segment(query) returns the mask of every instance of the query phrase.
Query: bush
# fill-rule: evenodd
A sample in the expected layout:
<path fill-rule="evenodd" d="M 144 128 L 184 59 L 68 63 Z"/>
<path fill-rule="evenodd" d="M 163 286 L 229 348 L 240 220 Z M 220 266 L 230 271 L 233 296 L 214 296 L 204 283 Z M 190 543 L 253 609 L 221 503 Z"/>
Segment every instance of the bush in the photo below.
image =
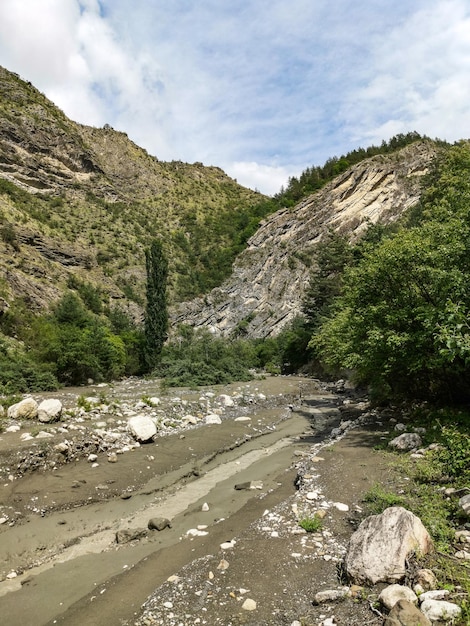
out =
<path fill-rule="evenodd" d="M 198 386 L 214 384 L 225 384 L 235 381 L 246 381 L 252 378 L 249 369 L 256 365 L 256 357 L 251 343 L 243 340 L 231 340 L 212 336 L 206 329 L 195 331 L 192 327 L 182 326 L 179 330 L 178 336 L 169 343 L 163 347 L 160 362 L 154 373 L 159 376 L 164 377 L 168 386 Z"/>

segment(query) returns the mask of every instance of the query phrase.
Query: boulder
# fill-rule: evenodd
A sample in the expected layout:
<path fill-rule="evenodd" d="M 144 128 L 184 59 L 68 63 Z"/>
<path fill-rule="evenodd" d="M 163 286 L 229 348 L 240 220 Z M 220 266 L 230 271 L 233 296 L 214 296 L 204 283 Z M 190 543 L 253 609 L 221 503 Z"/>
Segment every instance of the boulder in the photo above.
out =
<path fill-rule="evenodd" d="M 220 394 L 216 399 L 218 403 L 225 407 L 232 407 L 236 404 L 235 403 L 231 396 L 230 396 L 226 394 Z"/>
<path fill-rule="evenodd" d="M 36 419 L 38 414 L 38 405 L 36 401 L 32 398 L 26 398 L 18 403 L 13 405 L 8 408 L 7 417 L 13 419 Z"/>
<path fill-rule="evenodd" d="M 419 569 L 416 574 L 414 581 L 415 585 L 420 585 L 424 591 L 427 591 L 436 589 L 438 584 L 437 579 L 435 575 L 432 570 L 428 569 Z"/>
<path fill-rule="evenodd" d="M 432 549 L 432 539 L 419 518 L 409 511 L 401 507 L 389 507 L 381 514 L 368 517 L 360 525 L 356 532 L 352 535 L 344 561 L 345 570 L 349 578 L 357 584 L 368 583 L 387 582 L 392 583 L 400 581 L 404 577 L 406 570 L 406 561 L 411 553 L 418 552 L 423 555 L 429 553 Z"/>
<path fill-rule="evenodd" d="M 406 600 L 414 604 L 417 604 L 418 598 L 414 592 L 409 587 L 397 584 L 392 584 L 383 589 L 379 596 L 379 600 L 387 609 L 391 610 L 399 600 Z"/>
<path fill-rule="evenodd" d="M 151 440 L 155 435 L 157 431 L 155 423 L 149 416 L 137 415 L 129 419 L 127 425 L 128 429 L 132 435 L 138 442 L 145 442 Z"/>
<path fill-rule="evenodd" d="M 171 523 L 169 519 L 162 517 L 157 517 L 155 518 L 151 518 L 148 522 L 148 529 L 151 530 L 163 531 L 166 528 L 171 528 Z"/>
<path fill-rule="evenodd" d="M 460 607 L 453 603 L 441 600 L 426 599 L 421 605 L 421 610 L 428 619 L 432 622 L 442 621 L 448 623 L 452 620 L 457 619 L 461 613 Z"/>
<path fill-rule="evenodd" d="M 62 412 L 62 404 L 60 400 L 56 399 L 46 399 L 41 402 L 38 407 L 38 421 L 45 423 L 57 421 L 60 419 Z"/>
<path fill-rule="evenodd" d="M 127 543 L 133 541 L 139 540 L 148 535 L 147 529 L 141 528 L 136 528 L 134 529 L 124 529 L 116 531 L 115 539 L 116 537 L 116 543 Z"/>
<path fill-rule="evenodd" d="M 393 448 L 400 451 L 408 451 L 413 449 L 418 448 L 422 445 L 422 441 L 420 436 L 416 433 L 403 433 L 390 441 L 388 445 Z"/>
<path fill-rule="evenodd" d="M 470 517 L 470 494 L 466 494 L 468 495 L 465 495 L 459 499 L 459 506 L 462 511 L 466 516 Z"/>
<path fill-rule="evenodd" d="M 403 599 L 400 599 L 394 606 L 387 617 L 384 622 L 384 626 L 431 626 L 431 622 L 429 620 L 413 603 Z"/>
<path fill-rule="evenodd" d="M 205 418 L 205 423 L 208 425 L 219 425 L 223 422 L 222 421 L 219 415 L 215 414 L 208 414 Z"/>

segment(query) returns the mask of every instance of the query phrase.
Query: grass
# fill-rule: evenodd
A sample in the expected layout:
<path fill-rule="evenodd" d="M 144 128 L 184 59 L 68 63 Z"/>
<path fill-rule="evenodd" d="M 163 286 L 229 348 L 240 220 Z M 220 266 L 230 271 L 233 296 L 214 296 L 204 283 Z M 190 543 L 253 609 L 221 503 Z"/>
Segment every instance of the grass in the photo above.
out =
<path fill-rule="evenodd" d="M 447 588 L 454 593 L 454 601 L 462 607 L 461 625 L 470 625 L 470 564 L 454 557 L 455 552 L 464 548 L 465 544 L 455 544 L 455 531 L 468 523 L 459 509 L 457 498 L 447 497 L 443 494 L 447 488 L 459 489 L 470 485 L 470 415 L 459 410 L 447 409 L 431 410 L 427 409 L 414 416 L 411 423 L 415 426 L 425 424 L 424 445 L 437 444 L 418 459 L 412 458 L 407 454 L 390 453 L 394 456 L 394 469 L 390 484 L 385 488 L 377 483 L 364 496 L 366 514 L 377 514 L 391 506 L 403 506 L 419 517 L 433 539 L 435 551 L 426 557 L 421 566 L 432 568 L 438 579 L 440 588 Z"/>
<path fill-rule="evenodd" d="M 315 516 L 308 516 L 299 520 L 299 524 L 301 528 L 302 528 L 307 532 L 311 533 L 312 532 L 318 532 L 322 527 L 322 518 Z"/>

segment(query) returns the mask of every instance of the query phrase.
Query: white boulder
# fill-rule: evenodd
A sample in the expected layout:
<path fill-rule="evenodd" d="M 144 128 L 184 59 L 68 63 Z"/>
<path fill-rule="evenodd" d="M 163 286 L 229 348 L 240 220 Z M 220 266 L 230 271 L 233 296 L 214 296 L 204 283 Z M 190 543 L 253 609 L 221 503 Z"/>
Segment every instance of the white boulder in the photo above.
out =
<path fill-rule="evenodd" d="M 392 584 L 382 590 L 379 596 L 379 601 L 389 610 L 391 610 L 399 600 L 406 600 L 414 604 L 418 603 L 418 597 L 409 587 L 397 584 Z"/>
<path fill-rule="evenodd" d="M 205 417 L 205 423 L 208 425 L 216 424 L 219 425 L 223 422 L 222 421 L 219 415 L 215 414 L 210 414 Z"/>
<path fill-rule="evenodd" d="M 8 408 L 7 417 L 13 419 L 36 419 L 38 412 L 38 405 L 36 401 L 32 398 L 27 398 L 13 405 Z"/>
<path fill-rule="evenodd" d="M 62 404 L 60 400 L 56 399 L 46 399 L 41 402 L 38 407 L 38 421 L 45 423 L 56 421 L 60 419 L 62 412 Z"/>
<path fill-rule="evenodd" d="M 409 511 L 401 507 L 389 507 L 381 514 L 368 517 L 360 525 L 356 532 L 352 535 L 344 562 L 346 574 L 357 584 L 366 583 L 388 582 L 392 583 L 400 581 L 404 577 L 406 570 L 406 561 L 411 552 L 418 552 L 424 556 L 432 550 L 433 546 L 431 537 L 419 518 Z"/>
<path fill-rule="evenodd" d="M 403 433 L 390 441 L 388 445 L 390 447 L 400 451 L 408 451 L 413 449 L 418 448 L 422 445 L 422 440 L 418 433 Z"/>
<path fill-rule="evenodd" d="M 442 621 L 448 623 L 452 620 L 457 619 L 461 613 L 460 607 L 453 603 L 447 601 L 427 599 L 421 605 L 421 610 L 428 619 L 432 622 Z"/>
<path fill-rule="evenodd" d="M 139 442 L 146 442 L 152 439 L 157 434 L 157 429 L 154 421 L 148 416 L 138 415 L 132 417 L 128 420 L 127 427 L 132 436 Z"/>

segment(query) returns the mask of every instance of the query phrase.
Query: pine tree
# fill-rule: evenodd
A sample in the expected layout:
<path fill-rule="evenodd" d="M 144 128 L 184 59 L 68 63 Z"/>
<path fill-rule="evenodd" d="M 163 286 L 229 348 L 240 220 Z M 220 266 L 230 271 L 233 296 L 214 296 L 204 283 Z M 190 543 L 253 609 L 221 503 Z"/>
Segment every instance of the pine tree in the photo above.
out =
<path fill-rule="evenodd" d="M 163 345 L 167 338 L 168 320 L 166 288 L 168 272 L 168 264 L 160 241 L 154 240 L 151 245 L 146 251 L 146 268 L 147 276 L 146 293 L 147 299 L 145 319 L 145 365 L 148 372 L 154 369 L 158 362 Z"/>

